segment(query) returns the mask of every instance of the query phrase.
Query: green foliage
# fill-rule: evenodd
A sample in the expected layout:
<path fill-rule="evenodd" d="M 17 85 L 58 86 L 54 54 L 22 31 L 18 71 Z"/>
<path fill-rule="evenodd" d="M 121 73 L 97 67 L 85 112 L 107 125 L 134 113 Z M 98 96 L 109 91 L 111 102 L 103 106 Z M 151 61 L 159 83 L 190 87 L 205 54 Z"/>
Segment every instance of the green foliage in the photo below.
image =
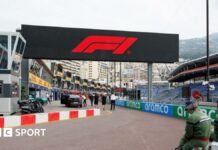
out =
<path fill-rule="evenodd" d="M 28 98 L 27 95 L 27 91 L 25 86 L 23 84 L 21 87 L 21 100 L 24 100 Z"/>

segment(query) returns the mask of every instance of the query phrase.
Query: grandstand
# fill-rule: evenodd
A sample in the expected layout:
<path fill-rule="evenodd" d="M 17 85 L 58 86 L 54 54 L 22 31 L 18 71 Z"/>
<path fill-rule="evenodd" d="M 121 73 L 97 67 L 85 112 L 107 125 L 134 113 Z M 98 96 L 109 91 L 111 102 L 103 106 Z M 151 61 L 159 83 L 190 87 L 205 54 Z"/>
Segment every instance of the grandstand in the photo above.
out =
<path fill-rule="evenodd" d="M 207 101 L 206 97 L 207 91 L 207 85 L 202 85 L 203 81 L 205 81 L 207 72 L 207 61 L 206 57 L 202 57 L 182 64 L 175 69 L 175 70 L 170 73 L 168 81 L 171 83 L 178 83 L 176 84 L 181 86 L 185 85 L 189 85 L 191 89 L 191 92 L 198 90 L 203 96 L 205 101 Z M 210 85 L 214 85 L 215 89 L 211 91 L 210 92 L 211 98 L 213 102 L 217 101 L 218 99 L 218 54 L 214 54 L 210 56 L 210 66 L 209 64 L 210 72 Z M 182 97 L 178 95 L 176 99 L 174 100 L 178 99 L 177 100 L 181 98 Z"/>
<path fill-rule="evenodd" d="M 184 104 L 184 103 L 186 99 L 182 97 L 182 87 L 187 85 L 191 88 L 191 93 L 194 91 L 198 91 L 200 92 L 202 96 L 204 101 L 207 101 L 207 85 L 205 85 L 201 84 L 205 81 L 207 72 L 207 62 L 206 57 L 202 57 L 194 60 L 189 61 L 184 63 L 179 66 L 169 74 L 168 81 L 170 83 L 164 82 L 164 84 L 160 83 L 162 82 L 153 83 L 152 93 L 153 93 L 152 97 L 155 102 L 169 103 L 173 103 Z M 212 102 L 216 102 L 218 99 L 218 54 L 214 54 L 210 56 L 210 66 L 209 64 L 210 72 L 210 85 L 214 85 L 215 89 L 211 90 L 210 91 L 210 97 L 212 101 Z M 141 92 L 141 97 L 146 100 L 147 96 L 147 85 L 141 85 L 137 87 L 139 88 Z M 173 85 L 175 86 L 170 87 L 169 84 Z"/>
<path fill-rule="evenodd" d="M 159 96 L 163 94 L 164 95 L 164 99 L 168 99 L 168 97 L 166 93 L 168 92 L 170 88 L 169 87 L 169 82 L 165 81 L 157 81 L 153 82 L 152 88 L 153 100 L 158 101 L 162 100 L 158 98 L 160 97 Z M 143 100 L 147 100 L 147 93 L 148 95 L 147 88 L 147 84 L 142 84 L 144 85 L 139 85 L 138 84 L 137 89 L 141 91 L 140 92 L 141 97 Z"/>
<path fill-rule="evenodd" d="M 206 57 L 202 57 L 182 64 L 178 67 L 171 73 L 170 73 L 168 81 L 171 82 L 184 82 L 188 80 L 196 81 L 197 80 L 201 79 L 201 80 L 205 78 L 206 77 L 207 69 L 207 62 Z M 210 56 L 210 64 L 209 66 L 210 70 L 210 74 L 213 79 L 216 79 L 218 76 L 218 54 L 215 54 Z"/>
<path fill-rule="evenodd" d="M 152 100 L 155 102 L 167 103 L 173 104 L 171 103 L 178 104 L 184 104 L 187 99 L 182 97 L 182 87 L 187 86 L 189 86 L 192 94 L 194 90 L 195 91 L 199 91 L 203 97 L 203 101 L 207 102 L 207 85 L 203 84 L 206 78 L 207 72 L 207 61 L 206 57 L 202 57 L 197 59 L 186 62 L 180 65 L 171 72 L 168 77 L 168 81 L 154 81 L 152 87 Z M 210 90 L 210 98 L 212 102 L 217 102 L 218 100 L 218 53 L 216 54 L 210 55 L 210 66 L 209 64 L 210 72 L 210 85 L 214 85 L 215 89 Z M 147 84 L 145 81 L 145 83 L 137 85 L 136 90 L 140 90 L 141 101 L 142 100 L 147 100 L 148 89 L 147 88 Z M 208 104 L 210 105 L 214 104 L 212 103 Z"/>

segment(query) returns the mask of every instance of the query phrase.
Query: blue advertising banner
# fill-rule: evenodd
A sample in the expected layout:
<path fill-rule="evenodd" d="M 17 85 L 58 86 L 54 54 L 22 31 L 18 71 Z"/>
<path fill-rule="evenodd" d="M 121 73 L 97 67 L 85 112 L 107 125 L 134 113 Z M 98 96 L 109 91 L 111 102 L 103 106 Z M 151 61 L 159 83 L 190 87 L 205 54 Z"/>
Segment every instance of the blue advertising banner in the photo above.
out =
<path fill-rule="evenodd" d="M 147 112 L 158 114 L 163 115 L 169 116 L 173 116 L 173 109 L 172 105 L 167 105 L 159 103 L 143 102 L 142 101 L 141 106 L 142 111 Z"/>
<path fill-rule="evenodd" d="M 126 101 L 120 100 L 116 100 L 115 104 L 118 106 L 122 107 L 126 107 Z"/>
<path fill-rule="evenodd" d="M 117 107 L 118 106 L 124 107 L 132 109 L 140 110 L 144 112 L 147 112 L 156 114 L 163 115 L 171 117 L 178 118 L 186 119 L 188 116 L 187 111 L 186 113 L 185 109 L 183 105 L 181 105 L 165 104 L 148 102 L 132 101 L 117 100 L 116 103 Z M 206 107 L 200 106 L 199 109 L 210 117 L 212 120 L 213 121 L 215 117 L 216 113 L 216 108 Z"/>

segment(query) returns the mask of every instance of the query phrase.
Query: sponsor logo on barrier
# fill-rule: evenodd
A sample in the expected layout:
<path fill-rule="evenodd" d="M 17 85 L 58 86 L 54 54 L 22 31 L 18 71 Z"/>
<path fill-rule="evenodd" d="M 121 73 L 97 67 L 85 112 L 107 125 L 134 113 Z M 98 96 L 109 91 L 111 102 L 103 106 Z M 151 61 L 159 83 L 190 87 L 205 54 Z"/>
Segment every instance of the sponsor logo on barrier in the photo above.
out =
<path fill-rule="evenodd" d="M 141 103 L 140 102 L 136 102 L 132 101 L 134 102 L 130 101 L 127 101 L 126 103 L 126 107 L 132 108 L 135 109 L 139 109 L 137 110 L 141 109 Z"/>
<path fill-rule="evenodd" d="M 201 108 L 200 110 L 204 113 L 207 114 L 212 120 L 216 119 L 213 117 L 216 115 L 216 111 L 214 110 L 209 110 Z"/>
<path fill-rule="evenodd" d="M 144 108 L 143 106 L 144 110 L 144 111 L 156 113 L 163 114 L 169 114 L 169 107 L 170 106 L 156 103 L 144 103 Z"/>
<path fill-rule="evenodd" d="M 135 43 L 135 41 L 139 38 L 134 37 L 130 37 L 114 36 L 88 36 L 71 51 L 74 53 L 89 53 L 89 54 L 93 53 L 98 50 L 104 51 L 108 51 L 109 50 L 114 52 L 111 54 L 120 55 L 121 55 L 126 52 L 131 45 Z"/>
<path fill-rule="evenodd" d="M 185 111 L 185 110 L 184 106 L 177 106 L 179 107 L 175 107 L 176 110 L 176 114 L 174 114 L 175 117 L 186 118 L 190 115 Z M 200 107 L 200 109 L 203 113 L 207 114 L 213 121 L 215 119 L 216 111 L 215 109 L 206 108 L 202 107 Z"/>
<path fill-rule="evenodd" d="M 38 136 L 37 137 L 45 136 L 45 133 L 46 129 L 22 129 L 18 128 L 14 129 L 10 128 L 3 128 L 1 129 L 0 130 L 0 137 L 21 137 L 23 136 L 34 137 Z"/>
<path fill-rule="evenodd" d="M 180 106 L 178 107 L 177 107 L 176 111 L 178 116 L 184 118 L 188 117 L 188 113 L 186 112 L 184 107 Z"/>
<path fill-rule="evenodd" d="M 126 106 L 126 102 L 124 101 L 119 101 L 119 100 L 115 102 L 117 106 L 120 106 L 125 107 Z"/>

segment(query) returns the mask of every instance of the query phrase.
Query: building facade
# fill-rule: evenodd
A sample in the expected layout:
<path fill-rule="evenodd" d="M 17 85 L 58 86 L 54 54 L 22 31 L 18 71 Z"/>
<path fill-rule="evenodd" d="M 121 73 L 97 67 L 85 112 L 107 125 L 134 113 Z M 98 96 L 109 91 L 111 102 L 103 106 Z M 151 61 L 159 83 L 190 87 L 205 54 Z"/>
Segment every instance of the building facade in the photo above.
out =
<path fill-rule="evenodd" d="M 46 97 L 46 94 L 48 94 L 52 95 L 53 79 L 54 77 L 52 72 L 50 68 L 46 64 L 43 60 L 39 59 L 23 59 L 22 64 L 22 86 L 24 91 L 23 92 L 26 98 L 29 95 L 27 94 L 34 96 L 35 98 L 40 97 Z"/>
<path fill-rule="evenodd" d="M 108 70 L 108 62 L 103 62 L 91 61 L 87 61 L 82 63 L 81 68 L 80 74 L 81 78 L 87 79 L 91 81 L 93 80 L 103 83 L 107 83 L 107 79 L 108 75 L 107 76 Z"/>
<path fill-rule="evenodd" d="M 55 62 L 62 65 L 63 66 L 63 70 L 66 72 L 71 72 L 73 76 L 74 75 L 75 75 L 79 76 L 80 74 L 81 61 L 67 60 L 59 60 L 55 61 Z"/>

